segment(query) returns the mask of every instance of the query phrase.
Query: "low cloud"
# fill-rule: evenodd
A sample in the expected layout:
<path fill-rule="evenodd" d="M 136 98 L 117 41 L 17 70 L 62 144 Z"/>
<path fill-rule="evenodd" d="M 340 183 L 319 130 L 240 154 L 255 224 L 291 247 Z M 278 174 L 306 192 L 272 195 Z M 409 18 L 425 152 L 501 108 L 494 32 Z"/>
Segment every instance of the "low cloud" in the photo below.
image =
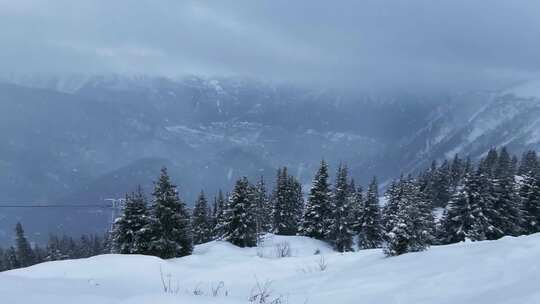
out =
<path fill-rule="evenodd" d="M 65 74 L 70 73 L 116 73 L 179 76 L 184 74 L 253 76 L 276 81 L 289 81 L 320 85 L 368 88 L 439 88 L 460 89 L 476 86 L 486 87 L 536 76 L 540 70 L 540 4 L 536 1 L 427 1 L 321 1 L 186 1 L 168 0 L 150 1 L 104 0 L 88 1 L 0 0 L 0 69 L 5 73 Z"/>

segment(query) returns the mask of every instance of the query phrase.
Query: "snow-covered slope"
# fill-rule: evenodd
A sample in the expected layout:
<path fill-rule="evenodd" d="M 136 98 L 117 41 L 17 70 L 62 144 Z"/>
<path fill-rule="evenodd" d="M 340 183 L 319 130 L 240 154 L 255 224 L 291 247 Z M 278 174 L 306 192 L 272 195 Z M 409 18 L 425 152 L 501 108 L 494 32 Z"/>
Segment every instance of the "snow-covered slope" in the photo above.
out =
<path fill-rule="evenodd" d="M 2 303 L 19 304 L 35 303 L 48 304 L 170 303 L 247 303 L 255 282 L 271 282 L 272 298 L 283 294 L 288 303 L 337 303 L 396 303 L 407 304 L 436 303 L 485 304 L 540 303 L 538 257 L 540 253 L 540 234 L 515 238 L 508 237 L 501 240 L 433 247 L 428 251 L 389 258 L 385 258 L 379 249 L 343 254 L 333 252 L 323 243 L 303 237 L 270 237 L 262 249 L 242 249 L 223 242 L 213 242 L 196 247 L 195 254 L 188 257 L 164 261 L 154 257 L 138 256 L 105 255 L 87 259 L 46 263 L 0 274 L 0 292 Z M 292 257 L 275 258 L 276 246 L 288 242 L 292 250 Z M 174 289 L 172 293 L 164 293 L 161 278 Z M 325 260 L 326 270 L 321 270 L 321 259 Z M 212 297 L 212 290 L 218 290 L 217 295 Z"/>
<path fill-rule="evenodd" d="M 430 116 L 426 125 L 403 141 L 401 150 L 405 156 L 401 163 L 405 171 L 426 167 L 434 159 L 440 159 L 451 158 L 456 152 L 463 156 L 468 155 L 475 159 L 481 156 L 492 147 L 508 146 L 513 153 L 518 153 L 530 149 L 540 150 L 540 81 L 533 81 L 499 92 L 478 92 L 454 96 L 448 103 L 441 104 Z"/>

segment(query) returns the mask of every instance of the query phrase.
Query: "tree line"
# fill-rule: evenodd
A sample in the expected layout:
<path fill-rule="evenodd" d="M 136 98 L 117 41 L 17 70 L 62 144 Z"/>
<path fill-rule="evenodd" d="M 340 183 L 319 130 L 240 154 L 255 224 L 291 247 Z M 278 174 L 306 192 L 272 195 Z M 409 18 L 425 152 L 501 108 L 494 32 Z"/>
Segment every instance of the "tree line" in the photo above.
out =
<path fill-rule="evenodd" d="M 108 244 L 106 236 L 92 235 L 83 235 L 78 239 L 65 235 L 60 237 L 56 235 L 50 235 L 49 239 L 45 247 L 37 245 L 32 246 L 25 234 L 23 227 L 20 222 L 15 225 L 15 238 L 14 245 L 4 249 L 0 248 L 0 271 L 8 270 L 31 266 L 42 262 L 71 259 L 84 258 L 111 252 Z"/>
<path fill-rule="evenodd" d="M 302 235 L 329 242 L 337 251 L 344 252 L 359 249 L 382 248 L 387 255 L 399 255 L 407 252 L 424 250 L 431 245 L 447 244 L 465 241 L 493 240 L 506 236 L 515 236 L 540 232 L 540 175 L 537 154 L 529 150 L 520 158 L 513 156 L 504 147 L 499 150 L 491 148 L 485 156 L 474 164 L 469 158 L 463 159 L 458 155 L 439 164 L 433 162 L 432 166 L 416 175 L 401 176 L 386 187 L 383 205 L 379 201 L 379 186 L 375 176 L 365 190 L 351 179 L 346 165 L 339 165 L 332 185 L 327 164 L 323 159 L 315 175 L 305 202 L 301 184 L 285 167 L 278 170 L 272 192 L 268 193 L 263 178 L 252 184 L 245 176 L 237 180 L 231 193 L 225 195 L 220 191 L 211 205 L 202 191 L 191 213 L 185 211 L 185 206 L 178 197 L 164 170 L 153 194 L 153 203 L 148 208 L 141 191 L 129 196 L 124 215 L 118 221 L 113 245 L 117 252 L 151 254 L 166 258 L 191 254 L 192 245 L 215 240 L 225 240 L 242 247 L 255 247 L 261 235 L 268 232 L 280 235 Z M 176 224 L 173 235 L 163 234 L 162 222 Z M 161 200 L 163 189 L 171 192 L 167 201 Z M 171 249 L 163 250 L 159 242 L 170 242 Z M 180 216 L 173 220 L 168 215 Z M 170 210 L 164 213 L 163 208 Z"/>
<path fill-rule="evenodd" d="M 283 235 L 302 235 L 325 241 L 341 252 L 363 249 L 381 248 L 389 256 L 427 249 L 431 245 L 447 244 L 466 241 L 494 240 L 508 235 L 515 236 L 540 232 L 540 174 L 538 157 L 534 151 L 527 151 L 520 159 L 509 154 L 506 148 L 489 150 L 485 157 L 474 163 L 469 158 L 463 159 L 458 155 L 439 164 L 434 161 L 431 167 L 415 175 L 402 176 L 387 185 L 382 205 L 379 201 L 379 186 L 375 176 L 365 190 L 350 177 L 347 166 L 342 164 L 338 167 L 332 184 L 330 180 L 328 164 L 322 160 L 305 199 L 301 184 L 285 167 L 278 169 L 273 189 L 269 194 L 263 177 L 253 183 L 244 177 L 237 180 L 231 192 L 226 194 L 220 191 L 210 203 L 202 190 L 192 210 L 188 210 L 164 167 L 161 172 L 149 203 L 140 187 L 134 192 L 127 195 L 123 214 L 115 221 L 108 248 L 112 253 L 153 255 L 163 258 L 181 257 L 192 253 L 194 245 L 214 240 L 224 240 L 241 247 L 255 247 L 264 233 Z"/>

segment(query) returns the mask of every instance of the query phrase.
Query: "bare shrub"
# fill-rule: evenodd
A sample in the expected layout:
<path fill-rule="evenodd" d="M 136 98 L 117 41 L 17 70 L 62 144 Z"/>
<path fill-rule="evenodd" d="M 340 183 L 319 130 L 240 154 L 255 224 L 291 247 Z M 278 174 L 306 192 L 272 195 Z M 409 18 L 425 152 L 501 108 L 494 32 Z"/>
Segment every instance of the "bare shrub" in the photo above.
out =
<path fill-rule="evenodd" d="M 171 273 L 164 274 L 161 265 L 160 267 L 160 277 L 164 293 L 171 294 L 178 294 L 180 289 L 179 283 L 174 284 Z"/>
<path fill-rule="evenodd" d="M 325 256 L 321 255 L 318 261 L 318 267 L 320 271 L 324 271 L 326 270 L 328 266 L 327 262 L 324 257 Z"/>
<path fill-rule="evenodd" d="M 286 298 L 282 295 L 274 296 L 273 294 L 273 290 L 271 289 L 272 281 L 268 281 L 268 280 L 261 284 L 257 279 L 255 286 L 252 288 L 250 296 L 248 299 L 249 302 L 255 304 L 287 304 Z"/>
<path fill-rule="evenodd" d="M 275 245 L 275 249 L 276 257 L 281 258 L 286 257 L 290 257 L 292 254 L 290 243 L 286 241 L 281 241 L 283 242 L 280 242 Z"/>
<path fill-rule="evenodd" d="M 264 251 L 264 247 L 257 246 L 259 247 L 257 247 L 257 251 L 256 253 L 259 258 L 264 258 L 265 256 Z"/>
<path fill-rule="evenodd" d="M 204 293 L 200 287 L 201 283 L 200 283 L 196 285 L 193 290 L 193 295 L 199 296 L 203 296 L 204 294 Z"/>
<path fill-rule="evenodd" d="M 229 290 L 225 289 L 225 283 L 222 281 L 221 281 L 215 285 L 213 284 L 212 283 L 211 289 L 211 293 L 212 297 L 219 297 L 220 295 L 227 296 L 228 296 L 228 291 Z"/>

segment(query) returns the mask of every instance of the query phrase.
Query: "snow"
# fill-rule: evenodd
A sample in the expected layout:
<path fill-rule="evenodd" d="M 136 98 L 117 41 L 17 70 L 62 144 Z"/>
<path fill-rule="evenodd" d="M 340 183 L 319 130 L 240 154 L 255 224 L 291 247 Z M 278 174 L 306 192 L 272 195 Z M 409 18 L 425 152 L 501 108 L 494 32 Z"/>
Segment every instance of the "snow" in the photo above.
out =
<path fill-rule="evenodd" d="M 327 303 L 398 303 L 405 304 L 438 303 L 485 304 L 540 303 L 540 289 L 536 286 L 540 280 L 538 257 L 540 253 L 540 234 L 515 238 L 507 237 L 497 241 L 473 242 L 431 247 L 428 251 L 387 258 L 378 249 L 343 254 L 334 252 L 324 243 L 303 237 L 266 236 L 263 247 L 242 249 L 224 242 L 212 242 L 197 246 L 192 256 L 164 261 L 154 257 L 142 256 L 103 255 L 87 259 L 50 262 L 23 269 L 0 273 L 0 292 L 2 303 L 19 304 L 35 303 L 46 304 L 77 304 L 208 303 L 247 303 L 252 288 L 257 280 L 262 283 L 271 280 L 273 296 L 283 295 L 291 304 L 300 303 L 318 304 Z M 278 258 L 272 254 L 276 245 L 287 241 L 293 252 L 292 257 Z M 164 293 L 161 276 L 174 287 L 172 293 Z M 223 281 L 216 298 L 210 294 Z M 319 270 L 322 257 L 328 267 L 323 271 Z M 321 254 L 313 255 L 318 248 Z"/>
<path fill-rule="evenodd" d="M 536 80 L 534 81 L 530 81 L 519 85 L 507 91 L 503 93 L 513 95 L 517 97 L 528 98 L 540 98 L 540 80 Z"/>

